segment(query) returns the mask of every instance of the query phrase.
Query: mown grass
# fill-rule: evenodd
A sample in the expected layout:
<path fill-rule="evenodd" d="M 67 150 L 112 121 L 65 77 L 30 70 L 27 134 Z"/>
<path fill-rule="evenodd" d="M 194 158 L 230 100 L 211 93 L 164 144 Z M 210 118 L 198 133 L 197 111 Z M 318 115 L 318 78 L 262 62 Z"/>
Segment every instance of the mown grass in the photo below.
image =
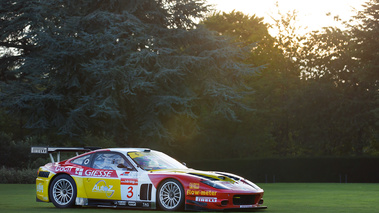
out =
<path fill-rule="evenodd" d="M 281 183 L 277 184 L 261 184 L 261 186 L 265 191 L 265 204 L 269 207 L 268 212 L 319 212 L 329 212 L 333 213 L 344 212 L 344 213 L 353 212 L 366 213 L 379 212 L 379 184 L 357 184 L 319 183 Z"/>
<path fill-rule="evenodd" d="M 257 211 L 264 213 L 279 212 L 288 213 L 305 212 L 313 213 L 328 212 L 335 213 L 342 212 L 346 213 L 351 212 L 370 213 L 375 212 L 379 212 L 379 184 L 348 184 L 326 183 L 277 183 L 273 184 L 259 184 L 265 191 L 264 200 L 269 209 Z M 0 212 L 68 212 L 78 212 L 82 213 L 89 212 L 116 212 L 125 211 L 122 209 L 100 208 L 87 208 L 87 207 L 71 209 L 57 209 L 50 203 L 40 203 L 35 201 L 35 186 L 30 184 L 0 184 Z M 151 211 L 147 211 L 127 210 L 130 212 L 142 212 L 146 213 Z"/>

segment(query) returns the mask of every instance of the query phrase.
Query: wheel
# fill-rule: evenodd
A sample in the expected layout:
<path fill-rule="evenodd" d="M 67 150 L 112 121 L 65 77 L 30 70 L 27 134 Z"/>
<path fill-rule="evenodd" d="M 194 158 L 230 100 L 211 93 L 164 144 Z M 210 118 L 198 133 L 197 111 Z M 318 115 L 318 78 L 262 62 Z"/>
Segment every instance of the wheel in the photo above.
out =
<path fill-rule="evenodd" d="M 164 181 L 160 184 L 160 185 L 157 192 L 157 201 L 158 205 L 162 210 L 169 211 L 173 211 L 182 210 L 184 205 L 184 200 L 185 196 L 183 187 L 179 181 L 172 179 L 168 179 Z"/>
<path fill-rule="evenodd" d="M 59 176 L 53 180 L 50 186 L 49 193 L 51 202 L 57 207 L 60 208 L 67 208 L 72 207 L 74 206 L 77 194 L 77 190 L 75 182 L 69 175 L 64 174 Z"/>

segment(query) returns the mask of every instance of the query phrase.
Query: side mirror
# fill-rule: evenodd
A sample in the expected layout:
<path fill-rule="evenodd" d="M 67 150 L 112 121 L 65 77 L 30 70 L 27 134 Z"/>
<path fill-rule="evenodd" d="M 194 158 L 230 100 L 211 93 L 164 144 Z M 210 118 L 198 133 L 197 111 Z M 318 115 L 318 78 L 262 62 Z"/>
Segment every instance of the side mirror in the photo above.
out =
<path fill-rule="evenodd" d="M 129 171 L 133 170 L 133 168 L 125 165 L 123 164 L 119 164 L 118 163 L 117 168 L 121 168 L 126 169 Z"/>
<path fill-rule="evenodd" d="M 185 166 L 186 166 L 188 165 L 184 162 L 181 163 Z"/>

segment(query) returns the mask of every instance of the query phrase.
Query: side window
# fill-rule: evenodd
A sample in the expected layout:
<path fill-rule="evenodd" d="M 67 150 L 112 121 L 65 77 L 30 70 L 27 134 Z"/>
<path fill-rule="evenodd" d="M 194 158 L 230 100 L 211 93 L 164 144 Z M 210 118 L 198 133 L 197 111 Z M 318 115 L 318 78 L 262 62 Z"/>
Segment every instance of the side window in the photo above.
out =
<path fill-rule="evenodd" d="M 114 170 L 119 170 L 127 167 L 131 167 L 131 166 L 128 161 L 127 162 L 121 154 L 111 152 L 108 152 L 104 153 L 96 153 L 94 157 L 93 168 L 99 169 Z M 120 164 L 124 166 L 123 167 L 121 166 L 120 168 Z"/>
<path fill-rule="evenodd" d="M 87 166 L 87 168 L 90 164 L 90 160 L 92 155 L 86 155 L 81 157 L 80 157 L 73 160 L 70 162 L 78 165 Z"/>

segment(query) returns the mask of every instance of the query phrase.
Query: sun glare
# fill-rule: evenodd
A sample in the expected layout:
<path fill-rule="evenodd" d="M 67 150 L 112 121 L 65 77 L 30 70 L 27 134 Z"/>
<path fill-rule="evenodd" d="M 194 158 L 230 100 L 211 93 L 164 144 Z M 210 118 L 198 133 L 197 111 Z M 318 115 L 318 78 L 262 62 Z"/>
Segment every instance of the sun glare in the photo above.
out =
<path fill-rule="evenodd" d="M 273 23 L 271 17 L 276 17 L 278 12 L 275 5 L 277 1 L 281 13 L 286 13 L 295 10 L 297 11 L 297 24 L 308 31 L 318 30 L 324 27 L 338 25 L 337 18 L 345 21 L 349 20 L 354 15 L 356 10 L 361 10 L 361 5 L 368 1 L 366 0 L 320 0 L 316 1 L 294 0 L 216 0 L 208 0 L 207 3 L 214 5 L 216 10 L 228 12 L 233 10 L 240 11 L 246 14 L 252 15 L 256 15 L 259 17 L 264 17 L 264 21 L 268 23 Z M 328 16 L 325 14 L 331 14 Z"/>

